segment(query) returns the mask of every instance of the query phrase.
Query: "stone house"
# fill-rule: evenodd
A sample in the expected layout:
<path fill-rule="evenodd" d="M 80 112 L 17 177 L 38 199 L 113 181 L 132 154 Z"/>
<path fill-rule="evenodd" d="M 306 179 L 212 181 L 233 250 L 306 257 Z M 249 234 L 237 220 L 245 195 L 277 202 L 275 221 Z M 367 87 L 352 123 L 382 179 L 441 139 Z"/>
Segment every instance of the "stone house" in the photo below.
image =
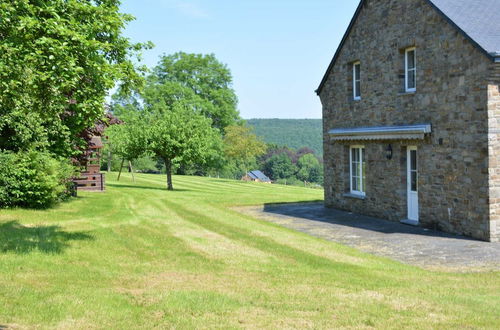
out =
<path fill-rule="evenodd" d="M 325 177 L 325 206 L 465 235 L 488 241 L 500 241 L 500 0 L 362 0 L 336 53 L 317 91 L 323 106 Z"/>

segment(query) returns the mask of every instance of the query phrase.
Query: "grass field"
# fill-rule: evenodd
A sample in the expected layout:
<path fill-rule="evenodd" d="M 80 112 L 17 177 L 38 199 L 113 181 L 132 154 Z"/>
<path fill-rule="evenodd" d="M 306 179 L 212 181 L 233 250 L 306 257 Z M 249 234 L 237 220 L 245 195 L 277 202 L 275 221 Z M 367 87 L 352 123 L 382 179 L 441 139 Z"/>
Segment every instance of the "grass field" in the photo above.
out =
<path fill-rule="evenodd" d="M 232 210 L 229 206 L 316 200 L 323 198 L 320 190 L 190 177 L 174 177 L 175 192 L 164 191 L 164 176 L 140 175 L 134 185 L 127 174 L 119 184 L 112 179 L 117 175 L 111 174 L 108 178 L 108 191 L 103 194 L 81 193 L 79 198 L 48 211 L 0 210 L 0 328 L 121 329 L 182 328 L 414 328 L 425 329 L 470 328 L 500 328 L 500 274 L 496 272 L 466 274 L 431 272 L 370 255 L 257 220 Z"/>

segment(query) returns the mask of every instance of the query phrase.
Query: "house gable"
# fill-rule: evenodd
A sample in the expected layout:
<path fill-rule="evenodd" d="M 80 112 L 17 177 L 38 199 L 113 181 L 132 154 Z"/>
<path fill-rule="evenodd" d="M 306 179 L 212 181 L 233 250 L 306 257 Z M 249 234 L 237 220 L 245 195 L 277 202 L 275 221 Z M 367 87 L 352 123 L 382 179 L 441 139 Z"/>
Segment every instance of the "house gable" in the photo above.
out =
<path fill-rule="evenodd" d="M 323 110 L 325 206 L 397 221 L 418 219 L 420 225 L 489 240 L 499 240 L 500 216 L 493 218 L 500 208 L 500 180 L 497 174 L 489 170 L 495 166 L 500 167 L 500 155 L 493 154 L 499 149 L 495 146 L 500 118 L 496 98 L 500 97 L 498 80 L 491 70 L 495 65 L 487 55 L 451 24 L 425 0 L 367 0 L 360 8 L 327 75 L 326 85 L 320 94 Z M 355 65 L 360 65 L 360 83 L 356 81 Z M 410 68 L 413 72 L 414 84 L 408 85 Z M 358 86 L 362 94 L 356 99 Z"/>
<path fill-rule="evenodd" d="M 480 51 L 492 61 L 500 63 L 500 33 L 493 33 L 500 30 L 500 4 L 490 0 L 476 0 L 474 6 L 471 7 L 469 0 L 423 0 L 433 8 L 452 26 L 456 29 Z M 316 92 L 318 96 L 324 87 L 351 32 L 357 22 L 359 17 L 365 6 L 371 0 L 361 0 L 334 56 Z M 469 16 L 474 13 L 473 17 L 463 17 L 465 10 Z M 490 14 L 484 15 L 486 13 Z"/>

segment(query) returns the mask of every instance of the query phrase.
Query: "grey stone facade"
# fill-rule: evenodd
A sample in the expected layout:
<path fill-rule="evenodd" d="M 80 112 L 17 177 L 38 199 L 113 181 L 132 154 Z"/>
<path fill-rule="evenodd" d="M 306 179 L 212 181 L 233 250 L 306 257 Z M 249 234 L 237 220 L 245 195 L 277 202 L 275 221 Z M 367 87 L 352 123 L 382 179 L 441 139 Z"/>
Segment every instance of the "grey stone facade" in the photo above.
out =
<path fill-rule="evenodd" d="M 367 0 L 364 4 L 319 92 L 323 108 L 325 175 L 325 202 L 326 206 L 397 221 L 407 218 L 407 146 L 418 146 L 419 180 L 419 219 L 420 225 L 491 241 L 500 240 L 500 63 L 495 63 L 425 0 Z M 432 124 L 432 133 L 421 140 L 333 141 L 328 130 L 339 128 L 409 125 L 424 123 Z M 349 146 L 362 144 L 365 148 L 366 160 L 366 195 L 363 199 L 350 197 Z M 413 93 L 404 93 L 404 49 L 416 47 L 417 69 L 417 90 Z M 358 60 L 361 64 L 361 101 L 353 100 L 352 64 Z M 384 154 L 389 145 L 393 146 L 393 157 L 389 161 Z"/>

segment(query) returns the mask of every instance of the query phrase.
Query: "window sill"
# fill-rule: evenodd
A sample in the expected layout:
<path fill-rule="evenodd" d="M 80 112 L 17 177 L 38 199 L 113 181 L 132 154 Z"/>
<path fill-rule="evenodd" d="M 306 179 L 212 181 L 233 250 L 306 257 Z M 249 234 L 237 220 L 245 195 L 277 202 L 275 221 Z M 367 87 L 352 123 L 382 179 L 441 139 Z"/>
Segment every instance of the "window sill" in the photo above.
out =
<path fill-rule="evenodd" d="M 361 97 L 357 98 L 354 98 L 351 100 L 356 101 L 361 101 Z"/>
<path fill-rule="evenodd" d="M 401 96 L 408 95 L 412 95 L 416 94 L 416 91 L 406 91 L 402 92 L 400 92 L 397 94 Z"/>
<path fill-rule="evenodd" d="M 351 193 L 347 193 L 343 194 L 343 197 L 357 199 L 361 200 L 365 200 L 366 199 L 366 195 L 355 194 Z"/>

